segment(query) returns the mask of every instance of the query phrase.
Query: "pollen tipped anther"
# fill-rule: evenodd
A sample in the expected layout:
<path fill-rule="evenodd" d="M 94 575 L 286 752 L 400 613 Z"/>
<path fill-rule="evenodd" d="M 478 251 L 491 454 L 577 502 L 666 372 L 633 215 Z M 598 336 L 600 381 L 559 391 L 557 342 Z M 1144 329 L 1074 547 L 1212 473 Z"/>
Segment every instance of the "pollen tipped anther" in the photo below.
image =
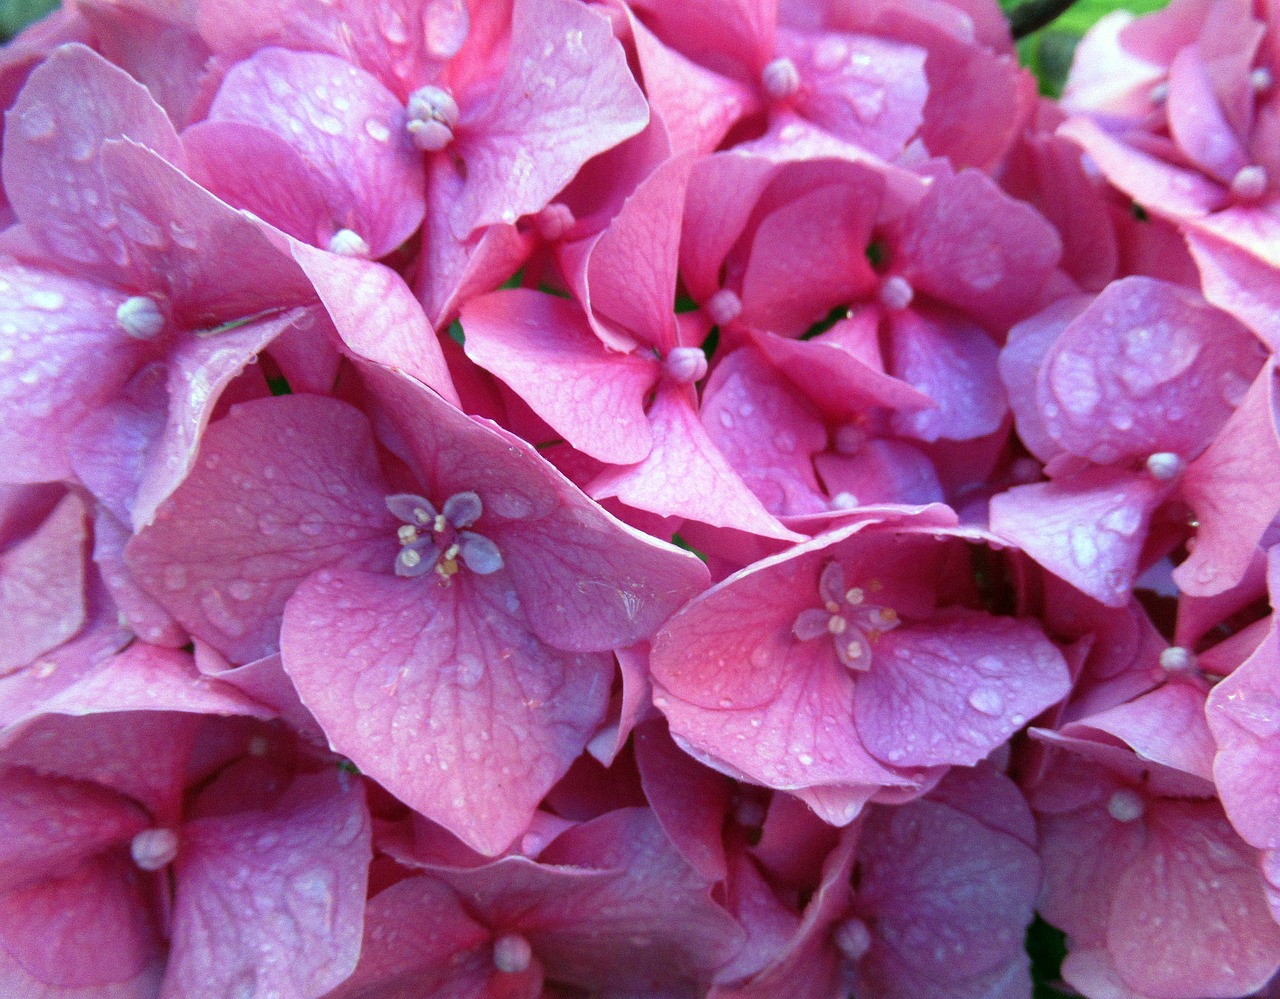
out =
<path fill-rule="evenodd" d="M 505 934 L 494 941 L 493 954 L 493 962 L 496 969 L 500 972 L 512 974 L 522 973 L 529 969 L 532 962 L 532 948 L 526 938 L 518 934 Z"/>
<path fill-rule="evenodd" d="M 122 330 L 133 339 L 152 340 L 163 331 L 166 321 L 164 315 L 156 301 L 149 296 L 131 296 L 121 303 L 116 310 L 116 318 Z"/>
<path fill-rule="evenodd" d="M 130 854 L 136 865 L 145 871 L 157 871 L 171 863 L 177 855 L 180 841 L 176 832 L 167 828 L 159 827 L 143 830 L 135 835 L 130 844 Z"/>
<path fill-rule="evenodd" d="M 459 108 L 451 94 L 445 89 L 431 85 L 417 89 L 410 97 L 407 105 L 408 117 L 406 128 L 415 146 L 423 151 L 432 152 L 443 150 L 453 141 L 455 128 L 459 117 Z"/>

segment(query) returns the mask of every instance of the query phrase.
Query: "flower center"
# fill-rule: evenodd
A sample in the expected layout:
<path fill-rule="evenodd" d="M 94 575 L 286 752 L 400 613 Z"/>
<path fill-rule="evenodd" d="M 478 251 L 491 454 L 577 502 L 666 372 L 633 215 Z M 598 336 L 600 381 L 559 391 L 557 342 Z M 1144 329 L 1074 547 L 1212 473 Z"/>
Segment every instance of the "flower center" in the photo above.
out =
<path fill-rule="evenodd" d="M 802 641 L 811 641 L 827 636 L 833 641 L 838 658 L 849 669 L 865 672 L 870 668 L 872 645 L 885 633 L 902 623 L 894 609 L 867 602 L 867 593 L 881 589 L 879 582 L 873 579 L 866 587 L 847 587 L 843 568 L 834 561 L 826 565 L 820 577 L 819 590 L 824 606 L 804 610 L 797 617 L 793 626 L 793 634 Z"/>
<path fill-rule="evenodd" d="M 453 140 L 455 128 L 459 118 L 459 108 L 451 94 L 445 89 L 431 85 L 417 89 L 410 97 L 407 105 L 408 117 L 406 128 L 413 143 L 422 151 L 435 152 L 445 149 Z"/>
<path fill-rule="evenodd" d="M 501 552 L 492 541 L 477 532 L 466 530 L 484 514 L 480 496 L 467 490 L 450 496 L 439 513 L 429 500 L 414 494 L 397 494 L 386 498 L 387 507 L 403 523 L 396 531 L 401 547 L 394 561 L 394 571 L 399 576 L 413 579 L 433 569 L 446 583 L 459 569 L 459 561 L 478 575 L 492 574 L 503 567 Z"/>
<path fill-rule="evenodd" d="M 171 863 L 178 853 L 179 839 L 176 832 L 167 828 L 157 827 L 142 830 L 133 837 L 130 846 L 130 853 L 136 865 L 144 871 L 157 871 Z"/>

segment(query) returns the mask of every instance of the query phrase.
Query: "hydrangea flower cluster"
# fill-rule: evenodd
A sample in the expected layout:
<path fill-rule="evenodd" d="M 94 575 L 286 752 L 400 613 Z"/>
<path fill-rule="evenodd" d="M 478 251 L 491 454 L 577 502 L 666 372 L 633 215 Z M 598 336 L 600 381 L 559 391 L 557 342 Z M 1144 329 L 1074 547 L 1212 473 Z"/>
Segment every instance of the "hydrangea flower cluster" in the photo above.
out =
<path fill-rule="evenodd" d="M 1090 999 L 1278 996 L 1280 988 L 1280 496 L 1280 26 L 1274 6 L 1251 0 L 1177 0 L 1159 14 L 1108 16 L 1084 41 L 1062 102 L 1039 97 L 994 0 L 77 0 L 0 50 L 4 104 L 0 351 L 0 994 L 15 999 L 392 999 L 403 996 L 1029 999 L 1033 983 L 1024 939 L 1035 917 L 1065 933 L 1064 983 Z"/>

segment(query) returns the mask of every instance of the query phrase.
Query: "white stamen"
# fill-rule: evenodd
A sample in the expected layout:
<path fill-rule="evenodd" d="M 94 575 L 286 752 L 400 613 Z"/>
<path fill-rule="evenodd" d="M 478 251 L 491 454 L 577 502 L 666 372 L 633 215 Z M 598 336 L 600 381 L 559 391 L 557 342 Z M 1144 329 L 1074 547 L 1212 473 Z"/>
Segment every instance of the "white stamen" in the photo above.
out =
<path fill-rule="evenodd" d="M 118 306 L 116 313 L 117 320 L 124 332 L 131 337 L 141 340 L 149 340 L 158 336 L 165 326 L 165 318 L 156 301 L 149 296 L 133 296 L 128 298 Z"/>
<path fill-rule="evenodd" d="M 130 845 L 130 853 L 136 865 L 145 871 L 157 871 L 171 863 L 178 853 L 179 840 L 177 834 L 173 830 L 165 828 L 152 828 L 141 831 L 134 836 Z"/>
<path fill-rule="evenodd" d="M 827 628 L 829 632 L 836 635 L 844 633 L 847 629 L 848 623 L 842 616 L 834 615 L 828 620 Z"/>
<path fill-rule="evenodd" d="M 1196 656 L 1190 649 L 1180 646 L 1173 646 L 1162 651 L 1159 658 L 1160 667 L 1169 672 L 1188 672 L 1194 670 L 1196 666 Z"/>
<path fill-rule="evenodd" d="M 1147 471 L 1154 479 L 1164 482 L 1172 481 L 1182 474 L 1186 466 L 1186 462 L 1179 455 L 1169 452 L 1158 452 L 1150 455 L 1146 462 Z"/>
<path fill-rule="evenodd" d="M 358 234 L 350 229 L 344 228 L 336 231 L 330 239 L 327 247 L 329 252 L 342 256 L 364 258 L 369 258 L 371 250 L 367 242 Z"/>
<path fill-rule="evenodd" d="M 493 962 L 496 969 L 501 972 L 514 974 L 526 971 L 532 962 L 532 949 L 528 941 L 520 934 L 505 934 L 494 941 Z"/>
<path fill-rule="evenodd" d="M 1257 67 L 1250 74 L 1250 83 L 1252 88 L 1255 92 L 1260 94 L 1265 93 L 1270 90 L 1274 83 L 1273 75 L 1269 69 L 1265 67 Z"/>
<path fill-rule="evenodd" d="M 1153 86 L 1149 92 L 1149 98 L 1152 103 L 1156 105 L 1162 105 L 1167 101 L 1169 94 L 1169 84 L 1165 81 L 1161 81 Z"/>
<path fill-rule="evenodd" d="M 907 308 L 912 302 L 914 295 L 913 286 L 904 278 L 898 275 L 894 275 L 885 279 L 880 288 L 879 296 L 883 305 L 891 311 L 900 311 Z"/>
<path fill-rule="evenodd" d="M 1230 185 L 1232 195 L 1239 200 L 1246 201 L 1255 201 L 1263 197 L 1267 190 L 1269 179 L 1266 171 L 1262 166 L 1256 165 L 1243 167 L 1235 176 Z"/>
<path fill-rule="evenodd" d="M 839 951 L 850 961 L 858 961 L 867 953 L 873 943 L 870 931 L 863 921 L 855 917 L 851 917 L 836 927 L 832 939 Z"/>
<path fill-rule="evenodd" d="M 743 305 L 739 296 L 729 288 L 722 288 L 712 295 L 704 304 L 704 308 L 708 315 L 716 325 L 723 326 L 733 321 L 741 314 Z"/>
<path fill-rule="evenodd" d="M 421 556 L 417 551 L 411 548 L 404 548 L 397 556 L 399 560 L 407 569 L 411 569 L 415 567 L 422 561 Z"/>
<path fill-rule="evenodd" d="M 783 100 L 797 93 L 801 82 L 799 72 L 793 61 L 785 57 L 772 60 L 763 68 L 761 79 L 762 87 L 767 95 L 774 100 Z"/>
<path fill-rule="evenodd" d="M 1112 818 L 1119 822 L 1128 823 L 1139 819 L 1145 814 L 1145 804 L 1138 794 L 1128 788 L 1120 788 L 1113 793 L 1108 802 L 1107 809 Z"/>

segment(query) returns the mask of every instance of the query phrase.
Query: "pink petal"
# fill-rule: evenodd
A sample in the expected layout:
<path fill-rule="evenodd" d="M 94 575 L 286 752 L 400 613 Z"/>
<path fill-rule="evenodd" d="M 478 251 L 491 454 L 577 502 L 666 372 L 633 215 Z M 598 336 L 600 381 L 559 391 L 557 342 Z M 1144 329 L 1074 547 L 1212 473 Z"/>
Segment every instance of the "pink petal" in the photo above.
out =
<path fill-rule="evenodd" d="M 659 374 L 657 362 L 637 353 L 625 354 L 609 349 L 593 334 L 581 310 L 572 302 L 527 289 L 510 289 L 473 299 L 464 306 L 461 317 L 466 338 L 464 348 L 470 358 L 511 386 L 528 404 L 575 448 L 609 464 L 631 464 L 643 460 L 653 445 L 644 403 Z"/>
<path fill-rule="evenodd" d="M 904 276 L 916 287 L 968 312 L 980 321 L 1011 322 L 1027 316 L 1062 252 L 1061 242 L 1055 230 L 1030 206 L 1008 197 L 984 174 L 967 169 L 955 175 L 937 177 L 912 218 L 905 223 L 899 251 L 905 262 Z"/>
<path fill-rule="evenodd" d="M 694 157 L 685 155 L 668 160 L 635 189 L 592 247 L 585 274 L 587 295 L 584 301 L 592 311 L 614 322 L 641 341 L 655 347 L 663 356 L 679 343 L 673 304 L 676 293 L 678 257 L 684 200 Z"/>
<path fill-rule="evenodd" d="M 259 125 L 229 120 L 204 120 L 184 130 L 181 140 L 191 162 L 190 175 L 202 186 L 231 205 L 246 210 L 299 240 L 326 247 L 338 227 L 325 192 L 325 181 L 285 139 Z M 269 172 L 263 171 L 263 164 L 270 164 Z"/>
<path fill-rule="evenodd" d="M 766 159 L 746 155 L 725 153 L 709 156 L 697 162 L 691 174 L 686 198 L 681 244 L 680 273 L 691 295 L 700 303 L 705 303 L 721 286 L 719 277 L 722 264 L 746 227 L 757 200 L 777 171 L 777 167 Z M 734 192 L 734 197 L 727 197 L 725 192 Z"/>
<path fill-rule="evenodd" d="M 1220 182 L 1229 185 L 1238 171 L 1248 165 L 1246 154 L 1219 104 L 1210 80 L 1205 56 L 1198 45 L 1190 45 L 1179 51 L 1169 66 L 1167 107 L 1171 135 L 1191 161 Z"/>
<path fill-rule="evenodd" d="M 1070 479 L 1019 486 L 991 498 L 991 530 L 1019 547 L 1045 568 L 1106 605 L 1118 608 L 1128 602 L 1149 518 L 1166 493 L 1166 487 L 1148 476 L 1097 468 Z"/>
<path fill-rule="evenodd" d="M 941 439 L 968 440 L 996 432 L 1009 408 L 997 374 L 998 346 L 980 327 L 951 316 L 908 310 L 891 317 L 894 375 L 934 401 L 936 407 L 893 415 L 893 426 L 900 434 L 928 442 Z"/>
<path fill-rule="evenodd" d="M 833 305 L 858 300 L 873 288 L 877 280 L 865 255 L 875 217 L 873 207 L 882 199 L 883 181 L 869 171 L 858 171 L 848 183 L 824 185 L 795 198 L 763 218 L 755 230 L 749 261 L 742 279 L 742 323 L 786 336 L 797 336 L 825 316 Z M 796 281 L 796 271 L 806 274 L 805 281 Z"/>
<path fill-rule="evenodd" d="M 5 620 L 6 638 L 0 645 L 0 676 L 4 676 L 25 665 L 69 639 L 79 631 L 86 621 L 85 566 L 87 535 L 86 509 L 84 501 L 76 494 L 68 494 L 32 534 L 0 553 L 0 620 Z"/>
<path fill-rule="evenodd" d="M 351 977 L 327 995 L 327 999 L 366 999 L 371 995 L 395 995 L 391 991 L 408 979 L 419 995 L 482 996 L 485 982 L 493 972 L 490 929 L 473 920 L 454 891 L 431 876 L 414 876 L 398 882 L 374 896 L 368 903 L 359 964 Z"/>
<path fill-rule="evenodd" d="M 854 686 L 853 708 L 859 734 L 868 750 L 882 760 L 901 766 L 974 765 L 1034 716 L 1065 697 L 1071 686 L 1065 660 L 1036 623 L 956 610 L 884 634 L 875 647 L 873 666 Z"/>
<path fill-rule="evenodd" d="M 673 153 L 692 152 L 706 155 L 714 150 L 737 121 L 758 109 L 758 99 L 755 93 L 738 81 L 708 70 L 665 45 L 628 10 L 628 16 L 646 95 L 651 108 L 665 123 L 669 131 Z"/>
<path fill-rule="evenodd" d="M 1058 133 L 1082 146 L 1110 183 L 1154 213 L 1177 219 L 1195 218 L 1224 207 L 1226 196 L 1222 188 L 1197 172 L 1171 165 L 1133 148 L 1106 134 L 1098 126 L 1083 118 L 1075 118 L 1062 125 Z"/>
<path fill-rule="evenodd" d="M 648 412 L 654 444 L 647 458 L 638 465 L 607 471 L 590 485 L 591 494 L 597 498 L 616 496 L 626 504 L 664 516 L 677 516 L 773 538 L 792 539 L 798 536 L 787 530 L 769 513 L 710 440 L 683 388 L 663 381 Z"/>
<path fill-rule="evenodd" d="M 9 987 L 15 985 L 22 990 L 14 995 L 73 997 L 77 999 L 142 999 L 156 994 L 156 984 L 163 961 L 161 940 L 134 865 L 122 851 L 88 859 L 57 877 L 31 883 L 0 895 L 0 971 Z"/>
<path fill-rule="evenodd" d="M 525 829 L 540 800 L 580 752 L 604 713 L 613 663 L 606 655 L 559 653 L 534 637 L 515 613 L 521 605 L 503 571 L 486 578 L 460 573 L 449 586 L 433 578 L 406 579 L 347 570 L 323 571 L 304 581 L 286 607 L 282 640 L 283 661 L 302 699 L 326 731 L 334 747 L 397 796 L 486 855 L 499 854 Z"/>
<path fill-rule="evenodd" d="M 1038 397 L 1048 433 L 1065 449 L 1101 465 L 1144 460 L 1155 452 L 1171 452 L 1189 461 L 1199 455 L 1223 426 L 1261 366 L 1263 349 L 1242 325 L 1179 286 L 1143 277 L 1131 277 L 1109 284 L 1093 303 L 1069 324 L 1046 354 L 1039 378 Z"/>
<path fill-rule="evenodd" d="M 185 646 L 190 639 L 185 630 L 152 598 L 138 585 L 125 565 L 124 550 L 132 535 L 127 527 L 113 516 L 106 508 L 100 507 L 94 520 L 94 540 L 93 557 L 113 601 L 135 635 L 151 644 L 174 648 Z"/>
<path fill-rule="evenodd" d="M 85 417 L 111 400 L 150 352 L 144 344 L 124 334 L 116 320 L 116 310 L 127 296 L 89 282 L 10 262 L 0 273 L 0 320 L 15 332 L 0 335 L 0 447 L 6 456 L 5 478 L 9 481 L 51 481 L 70 477 L 67 439 Z"/>
<path fill-rule="evenodd" d="M 777 55 L 791 57 L 803 82 L 794 102 L 797 111 L 804 117 L 847 142 L 853 143 L 889 161 L 897 158 L 922 125 L 929 87 L 925 74 L 926 51 L 914 45 L 872 37 L 827 31 L 817 38 L 783 30 L 778 36 Z"/>
<path fill-rule="evenodd" d="M 1083 718 L 1062 727 L 1063 734 L 1076 734 L 1077 726 L 1104 732 L 1128 744 L 1142 758 L 1201 777 L 1208 781 L 1214 780 L 1212 769 L 1216 747 L 1205 718 L 1205 693 L 1192 684 L 1171 681 L 1124 704 Z"/>
<path fill-rule="evenodd" d="M 1268 212 L 1249 208 L 1229 208 L 1207 219 L 1185 225 L 1184 236 L 1200 273 L 1203 294 L 1207 300 L 1239 319 L 1273 350 L 1280 346 L 1280 296 L 1276 292 L 1275 272 L 1280 263 L 1275 247 L 1280 231 Z"/>
<path fill-rule="evenodd" d="M 812 408 L 775 373 L 757 351 L 741 348 L 721 360 L 706 385 L 700 415 L 708 437 L 769 511 L 779 516 L 817 512 L 828 509 L 811 463 L 814 454 L 827 448 L 827 430 Z"/>
<path fill-rule="evenodd" d="M 275 990 L 278 994 L 320 996 L 348 977 L 355 967 L 360 948 L 370 852 L 370 827 L 361 782 L 331 768 L 327 773 L 298 777 L 272 811 L 243 813 L 194 820 L 180 829 L 180 851 L 175 865 L 176 889 L 170 957 L 163 986 L 167 995 L 196 997 L 210 992 L 232 996 L 238 988 Z"/>
<path fill-rule="evenodd" d="M 1107 936 L 1108 949 L 1124 982 L 1137 991 L 1149 994 L 1243 995 L 1263 986 L 1280 965 L 1280 929 L 1270 916 L 1254 851 L 1238 838 L 1214 803 L 1165 801 L 1152 810 L 1142 850 L 1114 888 L 1114 899 Z M 1186 947 L 1192 938 L 1197 946 Z"/>
<path fill-rule="evenodd" d="M 241 663 L 275 652 L 280 618 L 286 600 L 300 581 L 317 568 L 337 562 L 389 567 L 395 552 L 394 518 L 387 512 L 370 430 L 364 418 L 344 403 L 319 397 L 290 396 L 244 404 L 207 430 L 199 462 L 184 484 L 158 512 L 155 522 L 137 535 L 126 551 L 126 560 L 136 579 L 190 631 Z"/>
<path fill-rule="evenodd" d="M 375 259 L 400 246 L 419 226 L 425 209 L 422 156 L 413 148 L 404 129 L 404 109 L 398 98 L 374 77 L 345 60 L 321 53 L 265 48 L 229 69 L 208 112 L 209 120 L 242 122 L 262 126 L 290 143 L 314 169 L 331 212 L 332 229 L 350 229 L 366 241 Z"/>
<path fill-rule="evenodd" d="M 450 215 L 454 233 L 461 239 L 482 225 L 513 222 L 544 207 L 588 159 L 639 132 L 647 122 L 647 106 L 626 65 L 624 54 L 603 15 L 569 0 L 518 0 L 513 11 L 510 47 L 503 75 L 486 104 L 463 115 L 454 149 L 466 165 L 466 180 L 461 199 Z"/>
<path fill-rule="evenodd" d="M 1229 590 L 1244 575 L 1266 530 L 1280 510 L 1280 493 L 1276 488 L 1276 471 L 1280 464 L 1280 409 L 1277 398 L 1274 362 L 1269 362 L 1260 372 L 1240 404 L 1209 448 L 1188 468 L 1182 484 L 1182 496 L 1193 509 L 1199 522 L 1194 550 L 1174 572 L 1174 580 L 1184 592 L 1201 597 Z"/>
<path fill-rule="evenodd" d="M 457 402 L 457 397 L 440 346 L 421 307 L 404 281 L 390 268 L 375 262 L 343 257 L 294 242 L 292 246 L 293 256 L 312 283 L 344 344 L 360 357 L 400 369 L 434 390 L 451 402 Z"/>
<path fill-rule="evenodd" d="M 120 205 L 102 160 L 103 143 L 124 138 L 145 145 L 161 158 L 182 166 L 182 146 L 166 115 L 142 85 L 86 47 L 77 44 L 60 47 L 32 73 L 12 112 L 6 132 L 4 163 L 5 189 L 18 215 L 56 255 L 101 280 L 128 287 L 135 276 L 129 252 L 138 248 L 138 231 L 119 211 Z"/>
<path fill-rule="evenodd" d="M 128 843 L 134 835 L 149 825 L 149 816 L 130 800 L 89 783 L 39 776 L 27 769 L 11 768 L 0 775 L 0 830 L 0 892 L 7 892 L 27 882 L 62 877 L 78 863 L 112 847 Z"/>

